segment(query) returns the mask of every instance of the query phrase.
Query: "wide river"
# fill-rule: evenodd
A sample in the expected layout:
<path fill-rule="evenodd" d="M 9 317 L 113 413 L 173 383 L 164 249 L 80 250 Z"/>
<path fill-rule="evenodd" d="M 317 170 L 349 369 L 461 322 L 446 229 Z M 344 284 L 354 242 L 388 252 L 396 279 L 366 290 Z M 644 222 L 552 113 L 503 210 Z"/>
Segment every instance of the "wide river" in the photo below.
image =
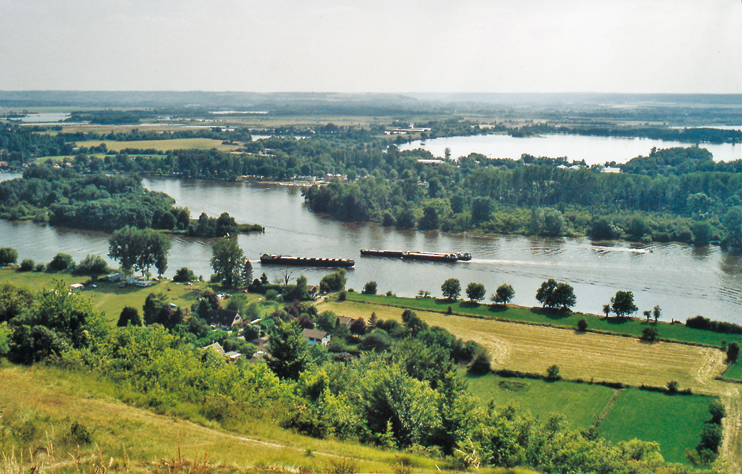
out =
<path fill-rule="evenodd" d="M 422 148 L 427 150 L 437 157 L 444 157 L 446 148 L 450 149 L 452 158 L 456 158 L 474 153 L 480 153 L 490 158 L 505 158 L 518 159 L 525 153 L 538 157 L 567 157 L 569 161 L 585 161 L 587 165 L 603 165 L 608 162 L 624 163 L 637 156 L 647 156 L 652 148 L 688 147 L 693 144 L 641 138 L 604 137 L 554 134 L 550 135 L 518 138 L 502 134 L 500 135 L 481 135 L 462 137 L 446 137 L 427 140 L 423 142 L 418 140 L 398 146 L 400 150 Z M 742 159 L 742 144 L 716 144 L 700 143 L 700 147 L 708 149 L 713 155 L 715 161 L 729 161 Z"/>
<path fill-rule="evenodd" d="M 239 235 L 238 241 L 246 256 L 255 262 L 256 277 L 265 272 L 272 281 L 281 276 L 283 268 L 260 266 L 258 259 L 262 253 L 279 253 L 296 256 L 355 258 L 356 268 L 348 271 L 348 287 L 360 291 L 366 281 L 376 280 L 381 294 L 390 290 L 401 296 L 413 296 L 423 289 L 439 297 L 441 284 L 448 278 L 458 278 L 464 289 L 469 282 L 482 282 L 490 295 L 501 283 L 510 283 L 516 291 L 514 304 L 536 306 L 535 293 L 542 281 L 553 278 L 573 284 L 577 298 L 576 310 L 597 313 L 617 290 L 632 290 L 640 312 L 659 304 L 663 310 L 662 319 L 684 319 L 698 314 L 742 324 L 742 258 L 726 254 L 717 247 L 695 248 L 680 244 L 657 244 L 635 248 L 621 241 L 611 246 L 594 245 L 587 239 L 552 239 L 394 230 L 373 224 L 356 224 L 339 222 L 311 213 L 304 204 L 299 188 L 226 182 L 167 179 L 144 179 L 146 188 L 165 192 L 176 199 L 178 205 L 189 207 L 193 217 L 203 212 L 215 217 L 226 210 L 239 221 L 265 225 L 265 234 Z M 17 248 L 20 258 L 32 258 L 38 262 L 48 262 L 58 252 L 70 253 L 77 260 L 91 253 L 107 256 L 108 234 L 55 228 L 24 222 L 0 221 L 0 245 Z M 209 263 L 211 253 L 209 241 L 175 237 L 170 255 L 168 276 L 181 266 L 187 266 L 207 278 L 212 273 Z M 422 250 L 444 252 L 469 251 L 474 256 L 472 261 L 449 264 L 360 257 L 360 248 Z M 316 284 L 329 269 L 287 267 L 294 279 L 303 273 L 311 284 Z M 19 176 L 4 173 L 0 180 Z"/>

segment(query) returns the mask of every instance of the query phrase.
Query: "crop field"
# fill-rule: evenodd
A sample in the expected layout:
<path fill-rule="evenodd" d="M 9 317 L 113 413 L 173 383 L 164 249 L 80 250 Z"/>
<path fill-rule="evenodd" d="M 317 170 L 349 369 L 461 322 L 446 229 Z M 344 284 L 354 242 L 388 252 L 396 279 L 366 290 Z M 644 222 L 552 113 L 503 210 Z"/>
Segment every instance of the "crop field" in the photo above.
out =
<path fill-rule="evenodd" d="M 30 368 L 0 365 L 0 385 L 14 389 L 0 391 L 0 411 L 3 423 L 22 430 L 28 446 L 16 447 L 3 444 L 4 439 L 0 439 L 0 472 L 22 472 L 30 470 L 29 448 L 36 449 L 38 462 L 39 446 L 49 446 L 49 440 L 54 441 L 56 456 L 45 456 L 47 464 L 42 471 L 52 472 L 47 466 L 62 468 L 66 463 L 71 473 L 73 466 L 69 452 L 76 453 L 76 446 L 67 439 L 72 421 L 82 425 L 90 435 L 92 441 L 79 447 L 83 464 L 88 460 L 103 461 L 106 469 L 97 469 L 83 465 L 82 472 L 105 472 L 111 470 L 123 472 L 166 472 L 179 471 L 163 465 L 182 455 L 183 460 L 203 462 L 205 457 L 211 466 L 234 466 L 236 470 L 218 470 L 218 472 L 243 472 L 247 469 L 257 468 L 273 472 L 323 472 L 331 460 L 346 456 L 357 459 L 360 472 L 391 472 L 390 464 L 396 462 L 395 453 L 353 444 L 309 438 L 281 430 L 270 420 L 256 420 L 248 425 L 244 434 L 224 432 L 206 422 L 201 425 L 171 416 L 160 415 L 115 401 L 106 393 L 117 390 L 114 384 L 95 379 L 92 375 L 40 367 Z M 434 461 L 410 456 L 423 472 L 434 472 Z M 8 470 L 12 453 L 27 468 Z"/>
<path fill-rule="evenodd" d="M 418 316 L 430 325 L 443 327 L 464 340 L 472 340 L 488 348 L 492 356 L 493 368 L 504 368 L 534 373 L 544 374 L 549 366 L 557 364 L 563 377 L 567 379 L 619 382 L 635 386 L 644 385 L 663 387 L 670 381 L 677 381 L 681 389 L 690 388 L 695 392 L 708 393 L 718 392 L 713 378 L 723 371 L 723 353 L 716 349 L 670 343 L 645 343 L 635 338 L 593 333 L 581 333 L 571 329 L 549 327 L 466 317 L 421 311 L 417 311 Z M 372 311 L 377 313 L 377 318 L 401 320 L 402 309 L 347 301 L 323 303 L 318 309 L 332 311 L 339 315 L 368 319 Z"/>
<path fill-rule="evenodd" d="M 575 383 L 562 381 L 552 382 L 537 379 L 507 378 L 490 374 L 478 377 L 466 376 L 472 394 L 484 401 L 493 400 L 498 407 L 513 402 L 520 412 L 530 411 L 533 415 L 545 420 L 552 413 L 564 414 L 571 428 L 588 428 L 602 413 L 617 390 L 605 386 Z"/>
<path fill-rule="evenodd" d="M 627 388 L 618 398 L 608 415 L 600 426 L 599 431 L 602 436 L 611 441 L 628 441 L 634 438 L 659 442 L 663 457 L 669 462 L 686 462 L 685 453 L 686 448 L 694 449 L 700 440 L 700 434 L 705 422 L 711 418 L 708 407 L 713 397 L 670 395 Z"/>
<path fill-rule="evenodd" d="M 139 149 L 154 149 L 158 151 L 164 151 L 182 149 L 193 149 L 208 150 L 214 148 L 220 151 L 233 151 L 240 147 L 233 145 L 222 145 L 222 141 L 218 140 L 202 138 L 191 138 L 189 139 L 147 140 L 133 141 L 94 140 L 77 142 L 79 147 L 97 147 L 103 142 L 109 150 L 118 151 L 128 148 Z"/>
<path fill-rule="evenodd" d="M 538 323 L 571 328 L 576 328 L 578 320 L 584 317 L 588 321 L 588 329 L 640 337 L 644 328 L 648 326 L 655 326 L 654 320 L 648 323 L 643 319 L 630 319 L 606 318 L 600 315 L 582 313 L 554 311 L 548 309 L 523 307 L 510 305 L 506 307 L 499 305 L 478 304 L 465 301 L 449 302 L 443 299 L 425 298 L 406 298 L 348 293 L 349 300 L 404 307 L 408 307 L 424 310 L 446 312 L 450 305 L 453 312 L 459 314 L 472 315 L 477 317 Z M 687 327 L 682 324 L 668 324 L 660 321 L 657 326 L 661 338 L 685 342 L 691 342 L 716 346 L 721 346 L 722 341 L 742 343 L 742 335 L 723 334 Z"/>

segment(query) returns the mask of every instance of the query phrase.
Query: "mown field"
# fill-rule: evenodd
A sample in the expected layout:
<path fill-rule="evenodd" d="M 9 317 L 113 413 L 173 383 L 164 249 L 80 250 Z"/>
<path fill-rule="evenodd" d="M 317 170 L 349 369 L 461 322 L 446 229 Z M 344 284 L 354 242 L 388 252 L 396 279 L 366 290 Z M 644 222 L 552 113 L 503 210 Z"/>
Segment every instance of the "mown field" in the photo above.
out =
<path fill-rule="evenodd" d="M 449 302 L 443 299 L 425 298 L 406 298 L 348 293 L 348 300 L 368 302 L 377 304 L 416 308 L 421 310 L 447 312 L 449 305 L 454 313 L 492 319 L 503 319 L 551 325 L 576 329 L 578 320 L 584 317 L 588 322 L 588 329 L 640 337 L 644 328 L 656 325 L 652 319 L 649 323 L 644 319 L 629 319 L 607 318 L 598 315 L 582 313 L 554 311 L 546 309 L 470 303 L 466 301 Z M 729 342 L 736 341 L 742 344 L 742 335 L 724 334 L 687 327 L 683 324 L 671 324 L 660 321 L 656 326 L 661 338 L 679 341 L 719 346 L 725 341 Z"/>
<path fill-rule="evenodd" d="M 559 365 L 561 375 L 567 379 L 620 382 L 634 386 L 644 385 L 663 387 L 670 381 L 677 381 L 681 389 L 689 388 L 698 393 L 716 393 L 714 377 L 723 371 L 723 353 L 717 349 L 663 342 L 645 343 L 636 338 L 594 333 L 583 333 L 570 329 L 540 326 L 422 311 L 415 312 L 430 325 L 443 327 L 465 340 L 472 340 L 488 348 L 492 356 L 492 364 L 495 369 L 504 368 L 526 372 L 545 374 L 548 367 L 555 363 Z M 342 302 L 332 301 L 320 305 L 320 310 L 330 310 L 339 315 L 368 319 L 373 311 L 380 318 L 401 320 L 402 309 L 350 301 Z"/>
<path fill-rule="evenodd" d="M 600 435 L 613 442 L 630 440 L 635 438 L 660 442 L 662 454 L 668 462 L 685 462 L 685 448 L 693 449 L 700 442 L 700 434 L 705 422 L 712 418 L 707 408 L 713 399 L 712 397 L 671 395 L 634 389 L 627 389 L 621 393 L 599 429 Z"/>
<path fill-rule="evenodd" d="M 165 151 L 181 149 L 197 149 L 206 150 L 214 148 L 220 151 L 233 151 L 240 147 L 233 145 L 223 145 L 221 140 L 208 139 L 204 138 L 191 138 L 189 139 L 146 140 L 136 141 L 90 140 L 77 142 L 78 147 L 97 147 L 103 142 L 109 150 L 118 151 L 128 148 L 139 149 L 154 149 L 158 151 Z"/>
<path fill-rule="evenodd" d="M 353 444 L 305 437 L 278 428 L 272 420 L 255 420 L 239 434 L 224 432 L 207 423 L 199 424 L 126 405 L 111 398 L 119 388 L 89 375 L 42 367 L 26 368 L 6 365 L 0 365 L 0 384 L 14 390 L 0 390 L 0 472 L 30 472 L 29 448 L 35 451 L 35 463 L 46 462 L 40 471 L 50 472 L 49 465 L 68 472 L 208 472 L 196 469 L 193 465 L 174 468 L 173 462 L 178 460 L 203 462 L 205 457 L 211 467 L 221 467 L 213 472 L 244 472 L 249 469 L 264 472 L 326 472 L 332 460 L 336 462 L 344 458 L 354 458 L 359 472 L 392 472 L 391 464 L 397 462 L 396 453 Z M 441 461 L 406 455 L 417 467 L 416 472 L 433 472 Z M 90 436 L 90 443 L 79 443 L 80 439 L 70 435 L 73 422 L 83 426 Z M 24 446 L 14 446 L 8 436 L 8 430 L 23 430 Z M 73 461 L 79 453 L 81 466 Z M 81 444 L 78 452 L 75 444 Z"/>

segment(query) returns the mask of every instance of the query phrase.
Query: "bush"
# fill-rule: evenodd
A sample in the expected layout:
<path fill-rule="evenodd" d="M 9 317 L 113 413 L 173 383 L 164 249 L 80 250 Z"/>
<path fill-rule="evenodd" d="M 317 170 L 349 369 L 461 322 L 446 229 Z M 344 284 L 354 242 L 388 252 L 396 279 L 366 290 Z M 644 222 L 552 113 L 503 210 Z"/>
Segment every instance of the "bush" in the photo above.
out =
<path fill-rule="evenodd" d="M 87 255 L 74 269 L 74 274 L 87 275 L 98 275 L 109 272 L 108 266 L 106 261 L 99 255 Z"/>
<path fill-rule="evenodd" d="M 659 339 L 659 333 L 656 327 L 646 327 L 642 330 L 642 334 L 641 339 L 646 341 L 653 342 Z"/>
<path fill-rule="evenodd" d="M 19 269 L 19 271 L 24 272 L 32 271 L 34 269 L 35 263 L 33 259 L 24 259 L 21 263 Z"/>
<path fill-rule="evenodd" d="M 274 300 L 279 294 L 279 292 L 278 291 L 274 289 L 269 289 L 271 290 L 266 291 L 265 295 L 267 300 Z"/>
<path fill-rule="evenodd" d="M 486 349 L 482 347 L 478 350 L 473 359 L 467 368 L 467 373 L 474 375 L 483 375 L 488 374 L 491 370 L 491 357 L 489 353 Z"/>
<path fill-rule="evenodd" d="M 676 381 L 669 381 L 667 385 L 666 393 L 672 395 L 677 394 L 678 392 L 678 382 Z"/>
<path fill-rule="evenodd" d="M 62 253 L 58 253 L 47 266 L 49 270 L 54 271 L 62 271 L 74 267 L 74 261 L 71 255 Z"/>
<path fill-rule="evenodd" d="M 368 281 L 364 286 L 363 293 L 366 294 L 375 295 L 377 292 L 377 285 L 376 281 Z"/>
<path fill-rule="evenodd" d="M 347 298 L 347 291 L 343 290 L 339 293 L 338 297 L 338 301 L 345 301 Z"/>
<path fill-rule="evenodd" d="M 578 330 L 584 332 L 588 327 L 588 323 L 586 319 L 584 318 L 582 318 L 578 321 L 577 326 Z"/>
<path fill-rule="evenodd" d="M 173 278 L 173 282 L 189 282 L 197 279 L 196 278 L 194 272 L 190 269 L 186 267 L 182 267 L 176 271 L 175 275 Z"/>
<path fill-rule="evenodd" d="M 740 347 L 738 343 L 736 342 L 732 342 L 727 348 L 727 359 L 731 362 L 735 362 L 738 360 L 740 351 Z"/>
<path fill-rule="evenodd" d="M 34 270 L 37 272 L 43 272 L 46 268 L 46 266 L 42 263 L 40 263 L 36 265 Z"/>
<path fill-rule="evenodd" d="M 18 258 L 18 253 L 16 249 L 11 248 L 7 247 L 2 247 L 4 248 L 0 248 L 0 266 L 11 264 L 16 262 Z"/>
<path fill-rule="evenodd" d="M 560 380 L 561 378 L 559 367 L 556 365 L 551 365 L 547 370 L 546 380 L 553 381 Z"/>

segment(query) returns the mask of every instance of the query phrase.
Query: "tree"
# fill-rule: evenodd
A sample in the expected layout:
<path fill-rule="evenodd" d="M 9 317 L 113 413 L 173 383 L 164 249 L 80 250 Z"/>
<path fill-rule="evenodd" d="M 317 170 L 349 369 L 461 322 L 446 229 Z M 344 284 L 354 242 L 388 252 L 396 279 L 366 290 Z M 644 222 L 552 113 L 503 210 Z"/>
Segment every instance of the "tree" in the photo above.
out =
<path fill-rule="evenodd" d="M 588 323 L 586 319 L 584 318 L 580 318 L 578 321 L 577 326 L 578 330 L 582 332 L 583 332 L 587 329 L 588 325 Z"/>
<path fill-rule="evenodd" d="M 546 376 L 546 380 L 553 381 L 560 380 L 561 378 L 559 367 L 556 365 L 550 365 L 552 366 L 548 367 Z"/>
<path fill-rule="evenodd" d="M 52 260 L 48 265 L 49 268 L 54 271 L 62 271 L 68 269 L 74 268 L 74 261 L 72 256 L 68 254 L 63 253 L 59 253 L 54 256 Z"/>
<path fill-rule="evenodd" d="M 143 317 L 145 325 L 150 325 L 156 323 L 158 319 L 158 314 L 167 301 L 167 297 L 162 293 L 154 294 L 156 293 L 150 293 L 145 300 L 143 307 Z"/>
<path fill-rule="evenodd" d="M 480 347 L 476 352 L 472 360 L 467 367 L 467 372 L 472 375 L 485 375 L 491 371 L 491 358 L 489 353 L 484 347 Z"/>
<path fill-rule="evenodd" d="M 0 266 L 8 265 L 17 262 L 18 254 L 17 250 L 9 247 L 0 248 Z"/>
<path fill-rule="evenodd" d="M 553 279 L 549 279 L 541 284 L 536 294 L 536 298 L 544 307 L 555 308 L 559 307 L 564 310 L 576 305 L 576 299 L 572 286 L 563 282 L 558 282 Z"/>
<path fill-rule="evenodd" d="M 167 236 L 152 229 L 138 229 L 129 225 L 114 232 L 109 239 L 109 257 L 119 262 L 125 275 L 130 275 L 133 269 L 137 269 L 144 275 L 153 264 L 157 269 L 160 276 L 167 270 L 167 258 L 172 244 Z"/>
<path fill-rule="evenodd" d="M 375 295 L 377 292 L 377 285 L 376 281 L 368 281 L 364 286 L 363 293 L 366 294 Z"/>
<path fill-rule="evenodd" d="M 638 310 L 638 307 L 634 303 L 633 298 L 633 293 L 630 291 L 617 291 L 616 295 L 611 299 L 612 305 L 612 311 L 620 318 L 624 317 Z"/>
<path fill-rule="evenodd" d="M 249 259 L 246 258 L 242 270 L 241 276 L 243 285 L 248 286 L 253 282 L 253 268 L 252 264 Z"/>
<path fill-rule="evenodd" d="M 417 316 L 416 313 L 409 309 L 405 309 L 402 314 L 401 317 L 403 324 L 412 335 L 415 336 L 420 332 L 428 329 L 428 325 Z"/>
<path fill-rule="evenodd" d="M 653 309 L 653 315 L 655 322 L 656 324 L 661 314 L 661 309 L 659 305 L 655 305 L 655 306 Z"/>
<path fill-rule="evenodd" d="M 604 304 L 602 310 L 607 318 L 608 318 L 611 311 L 611 305 L 610 303 L 608 304 Z"/>
<path fill-rule="evenodd" d="M 496 303 L 505 305 L 511 301 L 515 294 L 515 292 L 512 286 L 508 284 L 501 284 L 497 289 L 494 295 L 492 295 L 491 300 Z"/>
<path fill-rule="evenodd" d="M 467 296 L 472 302 L 476 302 L 480 301 L 485 298 L 486 294 L 486 289 L 482 283 L 470 282 L 467 286 L 466 290 Z"/>
<path fill-rule="evenodd" d="M 364 319 L 359 317 L 352 322 L 350 326 L 350 332 L 355 335 L 362 336 L 366 334 L 367 330 L 367 326 Z"/>
<path fill-rule="evenodd" d="M 212 252 L 211 265 L 214 271 L 224 283 L 226 287 L 232 287 L 239 282 L 240 277 L 240 273 L 244 266 L 245 258 L 243 252 L 235 240 L 224 238 L 220 238 L 212 244 Z"/>
<path fill-rule="evenodd" d="M 173 278 L 173 282 L 188 282 L 192 281 L 196 279 L 194 272 L 190 269 L 186 267 L 182 267 L 177 270 Z"/>
<path fill-rule="evenodd" d="M 347 278 L 346 277 L 346 271 L 343 269 L 341 269 L 336 272 L 326 275 L 321 279 L 319 285 L 321 290 L 329 292 L 339 291 L 344 289 Z"/>
<path fill-rule="evenodd" d="M 733 342 L 728 346 L 727 351 L 727 359 L 731 362 L 736 362 L 738 359 L 740 351 L 740 347 L 738 343 L 737 342 Z"/>
<path fill-rule="evenodd" d="M 653 342 L 659 338 L 659 332 L 657 328 L 653 326 L 649 327 L 645 327 L 642 331 L 642 335 L 641 339 L 649 342 Z"/>
<path fill-rule="evenodd" d="M 105 273 L 109 270 L 107 262 L 99 255 L 95 255 L 89 254 L 75 266 L 74 274 L 89 275 L 99 275 Z"/>
<path fill-rule="evenodd" d="M 117 327 L 125 327 L 129 324 L 133 326 L 141 326 L 142 322 L 138 312 L 136 308 L 125 306 L 122 310 L 119 318 L 117 323 Z"/>
<path fill-rule="evenodd" d="M 33 259 L 27 258 L 28 259 L 23 259 L 20 265 L 19 270 L 19 271 L 24 272 L 32 271 L 34 269 L 35 263 Z"/>
<path fill-rule="evenodd" d="M 310 360 L 307 348 L 307 343 L 303 337 L 302 330 L 295 321 L 285 322 L 277 326 L 274 334 L 270 339 L 269 343 L 271 356 L 267 362 L 268 367 L 278 376 L 285 379 L 298 379 L 301 372 L 305 370 Z"/>
<path fill-rule="evenodd" d="M 447 299 L 451 301 L 455 301 L 460 297 L 461 288 L 459 280 L 454 278 L 450 278 L 445 281 L 441 287 L 442 295 Z"/>

